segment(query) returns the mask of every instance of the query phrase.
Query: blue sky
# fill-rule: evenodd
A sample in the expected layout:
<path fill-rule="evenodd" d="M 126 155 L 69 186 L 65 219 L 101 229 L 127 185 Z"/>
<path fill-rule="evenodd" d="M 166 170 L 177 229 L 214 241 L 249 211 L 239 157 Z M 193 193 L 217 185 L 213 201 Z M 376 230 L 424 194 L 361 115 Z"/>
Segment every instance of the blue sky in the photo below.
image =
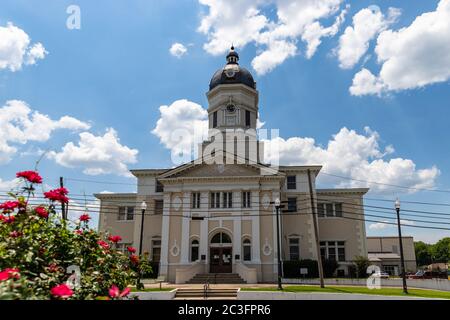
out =
<path fill-rule="evenodd" d="M 211 75 L 224 64 L 224 45 L 229 46 L 228 42 L 213 48 L 206 46 L 224 26 L 223 21 L 231 17 L 211 17 L 209 28 L 203 32 L 198 28 L 215 7 L 194 1 L 46 1 L 4 0 L 0 6 L 0 27 L 6 28 L 8 21 L 26 33 L 31 40 L 29 46 L 40 42 L 47 52 L 45 56 L 16 70 L 0 66 L 0 108 L 12 100 L 20 100 L 36 111 L 54 120 L 69 116 L 90 125 L 89 129 L 56 129 L 43 141 L 9 142 L 18 150 L 0 165 L 0 180 L 5 186 L 18 170 L 33 168 L 41 150 L 48 150 L 61 155 L 42 159 L 39 169 L 49 185 L 57 184 L 59 176 L 90 180 L 127 183 L 123 185 L 66 181 L 70 190 L 76 194 L 100 192 L 105 190 L 117 192 L 134 191 L 134 179 L 112 173 L 92 174 L 83 173 L 90 165 L 90 159 L 72 159 L 62 153 L 62 147 L 71 142 L 78 147 L 80 132 L 88 132 L 93 137 L 102 137 L 108 128 L 113 128 L 120 143 L 119 152 L 126 152 L 125 159 L 136 159 L 124 164 L 129 168 L 151 168 L 172 166 L 169 148 L 152 132 L 161 116 L 159 106 L 171 106 L 176 100 L 187 99 L 191 108 L 195 103 L 207 108 L 206 93 Z M 290 137 L 313 137 L 319 156 L 333 138 L 344 126 L 360 137 L 370 138 L 374 130 L 379 152 L 384 153 L 386 147 L 392 145 L 395 151 L 365 159 L 369 163 L 380 158 L 394 174 L 396 169 L 389 165 L 389 159 L 399 158 L 411 160 L 416 166 L 409 171 L 398 171 L 400 175 L 411 174 L 414 178 L 386 177 L 373 170 L 373 176 L 361 175 L 349 168 L 334 170 L 331 164 L 327 172 L 368 180 L 408 186 L 450 190 L 450 151 L 445 138 L 449 137 L 450 63 L 440 65 L 433 60 L 419 59 L 404 70 L 412 70 L 422 63 L 424 68 L 447 71 L 448 76 L 436 81 L 423 80 L 426 85 L 392 90 L 397 84 L 391 79 L 379 77 L 384 86 L 377 94 L 352 95 L 349 89 L 356 74 L 365 68 L 376 76 L 385 65 L 377 59 L 376 45 L 380 34 L 387 30 L 395 32 L 408 27 L 425 12 L 435 12 L 439 1 L 401 1 L 350 1 L 328 0 L 337 5 L 335 10 L 316 19 L 323 27 L 332 25 L 340 12 L 346 8 L 345 19 L 332 36 L 323 36 L 314 54 L 308 58 L 301 28 L 280 40 L 296 48 L 295 52 L 266 72 L 251 66 L 255 58 L 269 47 L 263 40 L 247 39 L 239 32 L 231 36 L 240 55 L 240 64 L 253 72 L 260 95 L 260 116 L 266 128 L 279 128 L 285 144 Z M 347 27 L 354 27 L 351 17 L 372 5 L 376 5 L 387 22 L 389 7 L 400 9 L 401 14 L 378 29 L 368 41 L 368 49 L 351 68 L 343 69 L 336 51 Z M 401 189 L 387 188 L 376 190 L 367 197 L 392 199 L 398 196 L 403 200 L 450 203 L 450 193 L 421 191 L 406 193 Z M 430 54 L 449 55 L 440 39 L 450 38 L 450 30 L 445 30 L 432 41 L 418 41 L 411 51 L 428 44 Z M 436 231 L 405 227 L 405 233 L 431 242 L 449 235 L 450 231 Z M 81 10 L 81 30 L 66 28 L 67 6 L 77 4 Z M 274 0 L 257 8 L 266 19 L 278 23 L 276 11 L 281 9 Z M 423 206 L 404 204 L 405 208 L 428 211 L 450 212 L 449 207 Z M 396 233 L 392 227 L 371 228 L 368 222 L 367 233 L 385 235 Z M 185 46 L 186 53 L 177 58 L 168 51 L 175 42 Z M 249 8 L 241 1 L 232 17 L 238 25 L 247 23 L 238 8 Z M 422 178 L 416 170 L 431 170 L 434 166 L 440 173 Z M 408 50 L 394 43 L 397 55 L 402 59 Z M 320 162 L 320 157 L 306 155 L 302 159 Z M 390 203 L 368 202 L 366 204 L 393 207 Z M 328 148 L 329 160 L 336 155 Z M 324 185 L 342 181 L 327 180 Z M 392 54 L 389 64 L 397 57 Z M 3 45 L 0 38 L 0 54 Z M 139 151 L 133 156 L 132 149 Z"/>

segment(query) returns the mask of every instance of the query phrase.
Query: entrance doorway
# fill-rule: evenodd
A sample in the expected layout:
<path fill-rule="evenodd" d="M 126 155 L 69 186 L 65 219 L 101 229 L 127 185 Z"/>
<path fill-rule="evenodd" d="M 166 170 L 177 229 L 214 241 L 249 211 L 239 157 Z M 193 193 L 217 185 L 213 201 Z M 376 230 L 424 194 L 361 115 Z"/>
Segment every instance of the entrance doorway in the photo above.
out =
<path fill-rule="evenodd" d="M 211 238 L 210 249 L 210 273 L 232 273 L 232 244 L 230 236 L 223 232 L 218 232 Z"/>
<path fill-rule="evenodd" d="M 229 248 L 222 247 L 210 248 L 210 273 L 232 273 L 232 248 L 228 247 Z"/>

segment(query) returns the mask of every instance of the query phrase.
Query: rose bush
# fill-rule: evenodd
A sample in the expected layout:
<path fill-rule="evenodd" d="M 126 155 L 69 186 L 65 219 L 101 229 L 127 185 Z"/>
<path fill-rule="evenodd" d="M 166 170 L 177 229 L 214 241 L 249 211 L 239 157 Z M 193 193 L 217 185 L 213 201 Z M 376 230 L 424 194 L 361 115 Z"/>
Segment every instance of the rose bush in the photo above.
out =
<path fill-rule="evenodd" d="M 123 298 L 128 295 L 128 286 L 136 283 L 139 272 L 148 272 L 148 265 L 144 260 L 141 264 L 139 257 L 129 254 L 134 252 L 134 248 L 128 249 L 128 253 L 123 253 L 115 249 L 120 236 L 102 235 L 88 227 L 89 215 L 85 214 L 76 223 L 61 219 L 55 209 L 56 204 L 69 201 L 67 188 L 60 188 L 44 193 L 48 203 L 33 205 L 28 204 L 34 190 L 33 184 L 42 183 L 42 179 L 36 171 L 24 171 L 16 175 L 24 180 L 25 186 L 17 193 L 10 193 L 11 200 L 0 204 L 0 299 L 72 299 Z"/>

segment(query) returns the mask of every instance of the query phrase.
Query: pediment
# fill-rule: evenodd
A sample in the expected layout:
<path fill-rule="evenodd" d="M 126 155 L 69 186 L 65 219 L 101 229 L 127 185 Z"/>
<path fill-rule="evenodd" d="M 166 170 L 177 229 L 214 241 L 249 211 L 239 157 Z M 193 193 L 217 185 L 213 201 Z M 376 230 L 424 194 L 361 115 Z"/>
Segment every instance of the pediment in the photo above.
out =
<path fill-rule="evenodd" d="M 255 176 L 260 176 L 260 170 L 259 168 L 244 164 L 200 164 L 192 167 L 188 168 L 169 177 L 171 178 L 182 177 L 232 177 Z"/>

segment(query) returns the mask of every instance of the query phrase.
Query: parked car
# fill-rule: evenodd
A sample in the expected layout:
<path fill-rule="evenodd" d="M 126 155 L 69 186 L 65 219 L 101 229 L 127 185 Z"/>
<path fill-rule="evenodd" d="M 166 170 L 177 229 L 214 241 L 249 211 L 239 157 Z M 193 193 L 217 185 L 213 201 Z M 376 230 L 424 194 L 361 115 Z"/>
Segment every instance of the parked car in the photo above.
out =
<path fill-rule="evenodd" d="M 374 277 L 385 278 L 389 278 L 390 275 L 388 273 L 384 272 L 376 272 L 371 275 Z"/>
<path fill-rule="evenodd" d="M 416 272 L 416 274 L 408 276 L 409 279 L 429 279 L 438 278 L 447 279 L 447 272 L 428 271 L 420 270 Z"/>

